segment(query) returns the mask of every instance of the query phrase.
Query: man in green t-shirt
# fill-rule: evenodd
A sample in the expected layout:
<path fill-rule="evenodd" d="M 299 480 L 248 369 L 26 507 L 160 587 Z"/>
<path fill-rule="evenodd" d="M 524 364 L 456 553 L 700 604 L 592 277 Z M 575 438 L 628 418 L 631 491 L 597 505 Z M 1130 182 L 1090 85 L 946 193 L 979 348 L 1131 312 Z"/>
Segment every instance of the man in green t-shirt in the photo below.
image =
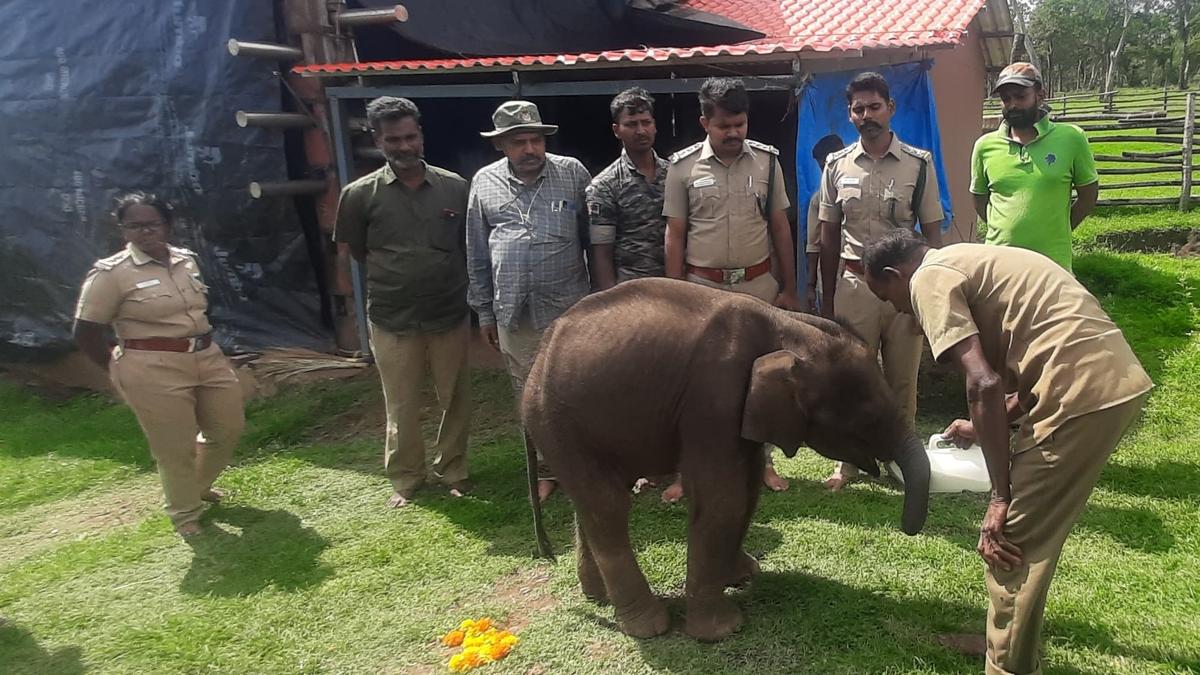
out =
<path fill-rule="evenodd" d="M 979 138 L 973 149 L 971 187 L 977 212 L 987 226 L 986 244 L 1022 247 L 1044 254 L 1071 272 L 1071 233 L 1094 209 L 1098 197 L 1099 181 L 1088 140 L 1081 129 L 1072 125 L 1053 123 L 1042 108 L 1045 94 L 1040 73 L 1032 64 L 1018 62 L 1010 65 L 1001 72 L 993 93 L 1001 98 L 1004 118 L 998 129 Z M 1072 187 L 1079 197 L 1071 202 Z"/>

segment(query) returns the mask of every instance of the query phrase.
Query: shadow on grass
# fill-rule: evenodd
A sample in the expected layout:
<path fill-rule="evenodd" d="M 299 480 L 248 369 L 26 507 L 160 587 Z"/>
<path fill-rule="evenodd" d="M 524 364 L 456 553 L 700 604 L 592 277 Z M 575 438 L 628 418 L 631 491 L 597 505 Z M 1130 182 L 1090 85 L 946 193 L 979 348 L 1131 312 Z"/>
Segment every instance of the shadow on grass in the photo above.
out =
<path fill-rule="evenodd" d="M 1100 486 L 1130 495 L 1177 500 L 1194 499 L 1200 496 L 1200 466 L 1193 464 L 1174 461 L 1159 462 L 1153 465 L 1128 465 L 1109 462 L 1100 478 Z"/>
<path fill-rule="evenodd" d="M 268 588 L 288 591 L 306 588 L 321 583 L 332 574 L 332 569 L 321 562 L 318 557 L 330 544 L 314 530 L 303 525 L 295 515 L 281 510 L 265 511 L 248 507 L 215 507 L 205 519 L 208 523 L 205 534 L 186 540 L 193 550 L 192 565 L 181 583 L 181 590 L 191 595 L 211 595 L 233 597 L 253 595 Z M 241 530 L 237 533 L 216 525 L 231 525 Z"/>
<path fill-rule="evenodd" d="M 637 645 L 648 666 L 679 674 L 746 673 L 841 673 L 930 671 L 942 673 L 975 673 L 983 671 L 983 657 L 963 655 L 939 643 L 939 635 L 959 633 L 983 634 L 985 625 L 984 607 L 920 598 L 898 598 L 799 572 L 765 573 L 759 576 L 748 589 L 733 594 L 744 611 L 745 623 L 740 631 L 724 641 L 709 645 L 698 643 L 683 633 L 684 599 L 676 598 L 668 600 L 673 630 L 659 638 L 637 641 Z M 1104 628 L 1096 624 L 1068 621 L 1051 621 L 1042 636 L 1046 639 L 1087 647 L 1116 658 L 1159 662 L 1165 660 L 1180 666 L 1196 668 L 1195 657 L 1120 644 Z M 580 608 L 578 615 L 615 631 L 611 621 Z M 1085 672 L 1051 662 L 1045 664 L 1048 674 Z"/>
<path fill-rule="evenodd" d="M 41 646 L 31 632 L 18 626 L 11 624 L 0 618 L 0 670 L 9 675 L 18 675 L 22 674 L 39 675 L 52 673 L 56 675 L 73 675 L 83 673 L 84 669 L 81 660 L 81 649 L 75 646 L 65 647 L 50 651 Z"/>

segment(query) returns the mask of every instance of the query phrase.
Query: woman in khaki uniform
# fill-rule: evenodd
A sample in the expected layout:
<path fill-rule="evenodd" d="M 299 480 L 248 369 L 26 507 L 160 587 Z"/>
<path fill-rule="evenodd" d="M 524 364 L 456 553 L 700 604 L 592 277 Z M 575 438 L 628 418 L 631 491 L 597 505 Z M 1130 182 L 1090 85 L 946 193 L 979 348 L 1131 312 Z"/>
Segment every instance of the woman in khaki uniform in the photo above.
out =
<path fill-rule="evenodd" d="M 228 463 L 244 426 L 242 393 L 231 364 L 213 341 L 207 315 L 206 291 L 193 252 L 168 244 L 172 223 L 172 208 L 162 199 L 143 193 L 132 193 L 117 198 L 114 214 L 127 244 L 121 252 L 96 262 L 84 281 L 76 312 L 74 334 L 78 347 L 96 363 L 108 369 L 113 384 L 137 416 L 157 464 L 165 495 L 166 511 L 178 533 L 185 537 L 202 532 L 198 519 L 208 502 L 217 503 L 223 495 L 211 485 Z M 114 349 L 106 335 L 110 324 L 118 340 Z"/>

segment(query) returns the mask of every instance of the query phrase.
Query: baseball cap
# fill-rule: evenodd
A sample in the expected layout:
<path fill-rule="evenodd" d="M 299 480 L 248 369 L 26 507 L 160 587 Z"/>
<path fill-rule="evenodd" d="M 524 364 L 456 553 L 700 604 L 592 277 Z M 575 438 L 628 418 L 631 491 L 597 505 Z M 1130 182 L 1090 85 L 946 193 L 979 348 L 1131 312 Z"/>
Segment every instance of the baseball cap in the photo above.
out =
<path fill-rule="evenodd" d="M 1033 64 L 1026 62 L 1017 62 L 1009 65 L 1002 70 L 992 91 L 993 95 L 1002 86 L 1010 84 L 1026 87 L 1030 87 L 1043 84 L 1041 73 Z"/>

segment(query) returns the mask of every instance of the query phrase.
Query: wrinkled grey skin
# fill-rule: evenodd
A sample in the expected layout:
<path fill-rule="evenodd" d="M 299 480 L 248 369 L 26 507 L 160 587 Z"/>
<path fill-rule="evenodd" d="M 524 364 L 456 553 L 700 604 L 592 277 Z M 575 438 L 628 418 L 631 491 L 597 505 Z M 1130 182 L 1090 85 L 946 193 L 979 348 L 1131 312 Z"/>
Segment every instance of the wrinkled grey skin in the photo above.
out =
<path fill-rule="evenodd" d="M 576 511 L 578 572 L 584 594 L 599 602 L 612 601 L 621 630 L 636 637 L 652 637 L 668 630 L 668 616 L 663 603 L 652 595 L 634 557 L 629 538 L 630 484 L 639 477 L 681 471 L 690 509 L 686 590 L 686 633 L 703 640 L 719 640 L 741 626 L 741 609 L 722 592 L 726 586 L 745 581 L 758 570 L 755 561 L 743 552 L 743 541 L 756 506 L 763 467 L 762 443 L 771 443 L 792 457 L 802 443 L 831 459 L 844 460 L 877 475 L 877 461 L 897 461 L 907 479 L 902 529 L 913 535 L 924 525 L 928 500 L 929 463 L 923 449 L 907 427 L 876 362 L 850 333 L 831 321 L 780 310 L 746 296 L 664 278 L 630 281 L 581 301 L 548 328 L 525 387 L 521 410 L 528 433 L 543 453 Z"/>

